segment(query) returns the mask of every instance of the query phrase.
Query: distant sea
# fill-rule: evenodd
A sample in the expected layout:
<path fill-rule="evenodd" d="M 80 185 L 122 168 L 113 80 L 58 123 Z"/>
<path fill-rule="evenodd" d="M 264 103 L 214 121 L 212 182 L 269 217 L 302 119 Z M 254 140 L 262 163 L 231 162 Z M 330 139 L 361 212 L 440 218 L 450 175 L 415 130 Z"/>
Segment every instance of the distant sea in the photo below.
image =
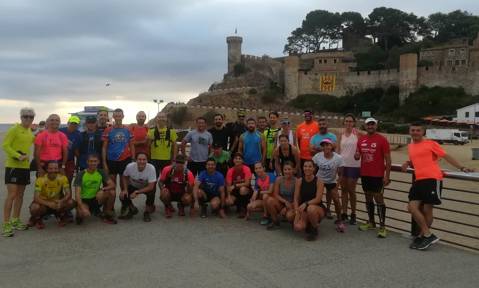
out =
<path fill-rule="evenodd" d="M 0 123 L 0 133 L 6 132 L 13 124 Z"/>

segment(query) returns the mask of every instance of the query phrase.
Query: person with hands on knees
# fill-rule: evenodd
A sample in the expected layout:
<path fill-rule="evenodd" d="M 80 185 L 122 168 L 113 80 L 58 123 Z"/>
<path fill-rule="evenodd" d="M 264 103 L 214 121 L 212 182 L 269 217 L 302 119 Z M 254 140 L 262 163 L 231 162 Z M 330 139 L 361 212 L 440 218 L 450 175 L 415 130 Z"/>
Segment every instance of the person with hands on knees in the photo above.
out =
<path fill-rule="evenodd" d="M 113 208 L 115 200 L 115 184 L 103 170 L 98 168 L 100 162 L 98 154 L 91 154 L 86 158 L 87 168 L 79 172 L 75 178 L 74 185 L 75 189 L 76 211 L 76 224 L 79 225 L 83 224 L 84 219 L 92 215 L 101 217 L 104 223 L 111 224 L 116 224 L 117 222 L 114 217 Z M 99 210 L 103 207 L 103 211 Z"/>
<path fill-rule="evenodd" d="M 193 190 L 193 194 L 195 198 L 195 203 L 201 207 L 201 218 L 207 218 L 208 201 L 211 205 L 211 210 L 221 218 L 225 218 L 224 208 L 225 204 L 225 183 L 224 176 L 220 172 L 216 171 L 216 163 L 214 159 L 211 158 L 206 161 L 206 170 L 200 172 L 195 181 L 195 185 Z"/>
<path fill-rule="evenodd" d="M 146 195 L 145 210 L 143 216 L 143 220 L 146 222 L 150 222 L 151 218 L 150 214 L 154 212 L 155 208 L 154 203 L 155 198 L 156 172 L 155 168 L 152 164 L 148 163 L 148 158 L 146 152 L 141 152 L 137 154 L 136 161 L 128 164 L 122 176 L 122 180 L 124 189 L 120 193 L 120 198 L 123 207 L 126 207 L 127 213 L 123 214 L 118 218 L 123 219 L 130 219 L 139 212 L 137 208 L 131 201 L 141 194 Z"/>
<path fill-rule="evenodd" d="M 226 206 L 236 205 L 237 207 L 238 218 L 244 218 L 246 215 L 246 208 L 251 195 L 251 182 L 252 175 L 251 171 L 249 167 L 243 164 L 243 156 L 241 152 L 236 152 L 233 156 L 233 160 L 234 166 L 228 170 L 226 177 L 226 183 L 227 187 L 226 192 Z"/>
<path fill-rule="evenodd" d="M 374 201 L 376 204 L 380 226 L 377 235 L 378 238 L 386 238 L 387 232 L 385 225 L 386 215 L 386 207 L 383 195 L 384 187 L 390 184 L 391 158 L 389 143 L 385 137 L 377 133 L 377 120 L 373 118 L 367 118 L 365 122 L 367 133 L 358 140 L 355 156 L 356 160 L 361 160 L 360 172 L 362 185 L 366 200 L 366 209 L 368 216 L 368 222 L 358 226 L 359 230 L 364 231 L 376 229 L 374 210 L 375 206 Z"/>
<path fill-rule="evenodd" d="M 266 225 L 270 222 L 267 213 L 265 204 L 267 200 L 272 194 L 276 176 L 272 173 L 267 172 L 262 162 L 258 162 L 254 164 L 255 174 L 255 184 L 253 187 L 253 193 L 247 206 L 247 214 L 245 218 L 247 221 L 252 212 L 261 211 L 263 212 L 263 216 L 260 222 L 261 225 Z"/>

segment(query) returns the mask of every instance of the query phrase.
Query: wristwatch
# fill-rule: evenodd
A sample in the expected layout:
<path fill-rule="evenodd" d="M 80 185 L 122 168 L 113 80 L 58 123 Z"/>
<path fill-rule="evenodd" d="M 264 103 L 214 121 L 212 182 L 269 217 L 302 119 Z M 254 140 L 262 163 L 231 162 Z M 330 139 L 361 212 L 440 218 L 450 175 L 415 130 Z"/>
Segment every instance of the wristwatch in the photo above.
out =
<path fill-rule="evenodd" d="M 63 164 L 62 163 L 61 168 L 65 169 L 67 167 L 65 166 L 67 165 Z"/>

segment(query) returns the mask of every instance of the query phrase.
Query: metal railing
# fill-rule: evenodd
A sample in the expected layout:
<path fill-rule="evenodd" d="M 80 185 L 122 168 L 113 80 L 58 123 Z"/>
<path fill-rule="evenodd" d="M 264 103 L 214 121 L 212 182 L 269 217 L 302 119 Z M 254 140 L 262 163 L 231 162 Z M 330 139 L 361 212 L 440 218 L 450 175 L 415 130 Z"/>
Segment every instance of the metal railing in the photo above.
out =
<path fill-rule="evenodd" d="M 476 251 L 479 251 L 479 177 L 476 175 L 470 175 L 463 173 L 449 172 L 445 171 L 441 198 L 442 204 L 434 207 L 434 221 L 431 229 L 440 236 L 441 241 L 452 245 Z M 401 165 L 393 164 L 391 175 L 391 184 L 385 187 L 384 197 L 388 211 L 387 214 L 386 226 L 393 230 L 409 233 L 414 236 L 418 234 L 419 231 L 417 226 L 411 218 L 410 214 L 407 210 L 408 197 L 409 189 L 411 185 L 412 175 L 406 175 L 414 173 L 412 169 L 408 169 L 408 172 L 401 172 Z M 358 219 L 365 221 L 367 220 L 367 213 L 364 208 L 364 194 L 358 182 L 357 196 L 358 195 L 357 203 Z"/>

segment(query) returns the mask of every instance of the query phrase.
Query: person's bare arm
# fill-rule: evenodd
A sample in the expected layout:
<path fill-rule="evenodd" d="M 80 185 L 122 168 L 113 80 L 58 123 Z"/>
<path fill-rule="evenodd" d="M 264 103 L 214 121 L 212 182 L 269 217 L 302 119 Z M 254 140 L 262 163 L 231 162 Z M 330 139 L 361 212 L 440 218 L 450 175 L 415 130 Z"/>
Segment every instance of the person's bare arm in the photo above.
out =
<path fill-rule="evenodd" d="M 299 179 L 296 179 L 294 195 L 294 201 L 293 205 L 295 210 L 298 210 L 299 208 L 300 195 L 301 183 L 302 178 L 297 178 Z"/>
<path fill-rule="evenodd" d="M 180 148 L 180 152 L 182 155 L 186 155 L 186 146 L 187 142 L 184 138 L 181 142 Z"/>
<path fill-rule="evenodd" d="M 156 182 L 157 181 L 149 183 L 148 184 L 146 187 L 139 189 L 138 189 L 131 194 L 130 193 L 130 198 L 133 199 L 139 194 L 144 194 L 153 191 L 154 187 L 155 189 Z"/>
<path fill-rule="evenodd" d="M 282 149 L 279 146 L 274 150 L 273 155 L 274 162 L 275 168 L 275 172 L 276 170 L 277 175 L 281 175 L 282 174 L 281 167 L 279 159 L 279 149 Z"/>
<path fill-rule="evenodd" d="M 107 155 L 108 139 L 107 139 L 103 141 L 102 150 L 102 154 L 103 168 L 108 175 L 108 173 L 109 169 L 107 161 Z"/>
<path fill-rule="evenodd" d="M 198 205 L 199 201 L 198 202 L 199 196 L 199 188 L 201 184 L 201 181 L 197 180 L 195 180 L 195 183 L 193 187 L 193 195 L 195 203 Z"/>
<path fill-rule="evenodd" d="M 50 208 L 56 210 L 58 209 L 58 205 L 55 201 L 51 201 L 45 200 L 40 197 L 38 192 L 35 192 L 34 197 L 34 202 L 39 204 Z"/>
<path fill-rule="evenodd" d="M 391 156 L 390 152 L 385 154 L 385 173 L 384 184 L 385 186 L 389 185 L 390 181 L 390 174 L 392 161 L 391 160 Z"/>
<path fill-rule="evenodd" d="M 240 136 L 239 139 L 238 148 L 238 152 L 243 153 L 243 143 L 244 145 L 243 141 L 243 137 Z"/>
<path fill-rule="evenodd" d="M 448 154 L 445 154 L 443 157 L 444 161 L 445 160 L 453 166 L 463 172 L 472 172 L 475 170 L 463 166 L 454 158 Z"/>
<path fill-rule="evenodd" d="M 34 152 L 35 156 L 35 161 L 39 175 L 42 176 L 45 174 L 45 171 L 41 165 L 40 157 L 41 145 L 37 144 L 35 144 Z"/>
<path fill-rule="evenodd" d="M 299 152 L 300 151 L 296 148 L 294 146 L 292 150 L 295 158 L 295 163 L 296 163 L 295 167 L 296 171 L 296 175 L 300 175 L 301 169 L 301 162 Z"/>
<path fill-rule="evenodd" d="M 120 193 L 120 198 L 123 198 L 128 195 L 127 186 L 128 188 L 129 182 L 129 176 L 121 175 L 121 180 L 123 185 L 123 189 Z"/>
<path fill-rule="evenodd" d="M 133 161 L 136 159 L 136 148 L 134 143 L 133 140 L 130 140 L 129 144 L 131 155 L 131 159 L 132 157 Z"/>
<path fill-rule="evenodd" d="M 171 141 L 171 159 L 173 162 L 176 158 L 177 154 L 178 151 L 177 150 L 177 145 L 176 141 Z"/>
<path fill-rule="evenodd" d="M 261 150 L 262 160 L 261 158 L 262 163 L 265 163 L 266 159 L 266 140 L 263 134 L 261 134 Z"/>

